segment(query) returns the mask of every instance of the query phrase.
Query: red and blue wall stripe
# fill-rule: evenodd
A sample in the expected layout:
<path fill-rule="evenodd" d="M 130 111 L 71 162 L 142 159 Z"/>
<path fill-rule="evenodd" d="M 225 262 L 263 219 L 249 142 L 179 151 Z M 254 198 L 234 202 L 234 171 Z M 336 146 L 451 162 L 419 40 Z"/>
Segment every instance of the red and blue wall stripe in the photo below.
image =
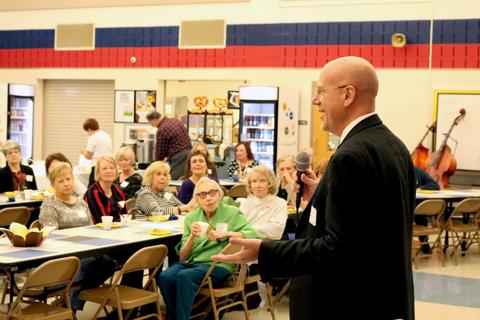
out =
<path fill-rule="evenodd" d="M 377 67 L 392 68 L 428 68 L 429 62 L 430 20 L 407 21 L 339 22 L 317 23 L 289 23 L 228 25 L 226 49 L 178 49 L 178 33 L 180 29 L 176 26 L 154 27 L 96 28 L 96 48 L 92 50 L 76 50 L 58 51 L 54 50 L 54 30 L 22 30 L 0 31 L 0 68 L 86 67 L 123 68 L 154 67 L 189 68 L 222 67 L 287 67 L 300 68 L 321 67 L 327 62 L 340 56 L 351 55 L 361 56 L 369 60 Z M 433 27 L 432 66 L 436 68 L 480 68 L 480 18 L 466 20 L 434 20 Z M 392 33 L 404 33 L 407 37 L 408 45 L 402 48 L 394 48 L 390 43 Z M 134 64 L 130 63 L 130 56 L 135 56 L 138 61 Z"/>

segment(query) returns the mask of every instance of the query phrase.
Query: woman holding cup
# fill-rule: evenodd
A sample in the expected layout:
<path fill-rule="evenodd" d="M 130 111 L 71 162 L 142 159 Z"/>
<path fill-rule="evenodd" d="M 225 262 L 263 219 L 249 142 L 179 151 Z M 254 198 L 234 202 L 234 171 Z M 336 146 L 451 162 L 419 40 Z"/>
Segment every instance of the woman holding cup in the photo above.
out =
<path fill-rule="evenodd" d="M 115 159 L 110 156 L 102 156 L 97 161 L 95 168 L 95 178 L 96 182 L 90 186 L 84 197 L 85 200 L 89 207 L 92 219 L 95 224 L 102 222 L 102 216 L 112 216 L 114 221 L 120 221 L 120 215 L 128 213 L 125 203 L 126 199 L 125 196 L 118 186 L 113 183 L 117 175 L 117 165 Z"/>
<path fill-rule="evenodd" d="M 226 205 L 221 202 L 223 195 L 221 188 L 217 182 L 207 177 L 203 177 L 197 183 L 194 192 L 194 199 L 199 203 L 199 208 L 191 212 L 185 217 L 184 226 L 184 231 L 181 242 L 176 246 L 180 257 L 180 261 L 161 273 L 159 277 L 159 286 L 167 308 L 167 314 L 178 320 L 189 319 L 192 308 L 196 290 L 212 262 L 211 256 L 219 253 L 228 243 L 229 237 L 252 238 L 258 238 L 259 234 L 252 228 L 238 208 Z M 230 264 L 219 263 L 211 274 L 212 281 L 217 284 L 225 280 L 234 270 L 234 266 Z"/>

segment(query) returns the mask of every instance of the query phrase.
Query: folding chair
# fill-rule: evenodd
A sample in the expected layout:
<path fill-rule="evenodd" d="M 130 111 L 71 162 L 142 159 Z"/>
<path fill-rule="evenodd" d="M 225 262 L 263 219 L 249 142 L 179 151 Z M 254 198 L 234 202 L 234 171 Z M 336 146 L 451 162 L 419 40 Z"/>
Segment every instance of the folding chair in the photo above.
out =
<path fill-rule="evenodd" d="M 265 289 L 263 290 L 265 294 L 267 298 L 267 302 L 264 308 L 249 309 L 249 316 L 251 313 L 251 311 L 257 311 L 261 310 L 265 308 L 267 311 L 271 313 L 272 319 L 273 320 L 275 320 L 275 313 L 273 304 L 273 300 L 271 294 L 271 287 L 270 285 L 267 281 L 265 284 Z M 250 275 L 246 277 L 245 281 L 245 285 L 258 282 L 261 281 L 260 274 L 256 274 L 251 276 Z M 259 294 L 262 290 L 259 286 L 256 290 L 245 292 L 246 299 L 251 296 L 257 294 Z"/>
<path fill-rule="evenodd" d="M 24 206 L 15 207 L 5 208 L 0 211 L 0 226 L 4 227 L 8 227 L 12 222 L 16 222 L 21 224 L 26 225 L 30 218 L 31 212 L 34 211 L 30 208 Z M 8 285 L 9 281 L 7 275 L 1 275 L 0 278 L 2 280 L 3 284 L 1 303 L 5 303 L 6 294 L 8 290 Z M 2 233 L 2 237 L 4 236 Z"/>
<path fill-rule="evenodd" d="M 80 299 L 100 304 L 93 318 L 97 319 L 99 315 L 106 305 L 117 309 L 119 319 L 124 319 L 122 310 L 129 310 L 125 318 L 128 318 L 134 310 L 141 306 L 152 303 L 156 304 L 156 312 L 136 318 L 139 319 L 145 319 L 153 316 L 161 320 L 160 299 L 159 291 L 156 283 L 155 278 L 163 263 L 168 251 L 166 245 L 158 245 L 140 249 L 127 260 L 120 271 L 115 278 L 112 284 L 108 284 L 97 288 L 85 290 L 80 293 Z M 141 289 L 125 286 L 120 284 L 122 278 L 124 274 L 147 269 L 153 269 L 145 285 Z"/>
<path fill-rule="evenodd" d="M 221 312 L 237 305 L 241 305 L 244 311 L 245 319 L 249 320 L 249 316 L 244 289 L 245 280 L 248 268 L 249 267 L 245 264 L 238 265 L 236 271 L 229 279 L 224 286 L 216 288 L 213 285 L 210 275 L 216 266 L 215 261 L 210 267 L 204 277 L 197 291 L 198 300 L 194 303 L 193 310 L 210 298 L 210 304 L 208 304 L 205 310 L 191 316 L 191 319 L 198 318 L 205 319 L 213 308 L 214 320 L 220 320 L 220 312 Z M 222 251 L 223 254 L 232 254 L 240 250 L 241 246 L 228 244 Z M 241 301 L 236 300 L 239 293 L 241 296 Z"/>
<path fill-rule="evenodd" d="M 76 257 L 66 257 L 45 262 L 33 271 L 27 278 L 18 295 L 13 303 L 9 305 L 0 305 L 0 319 L 47 319 L 51 320 L 62 319 L 73 319 L 73 313 L 71 309 L 69 295 L 70 287 L 78 272 L 80 267 L 80 260 Z M 56 289 L 56 294 L 60 295 L 66 304 L 67 308 L 34 301 L 28 301 L 24 299 L 25 293 L 30 290 L 48 289 L 49 287 Z"/>
<path fill-rule="evenodd" d="M 445 224 L 440 221 L 445 210 L 446 204 L 444 200 L 438 199 L 429 199 L 431 200 L 426 200 L 417 205 L 415 209 L 415 216 L 425 216 L 428 222 L 427 226 L 415 224 L 413 226 L 413 230 L 412 234 L 414 238 L 419 237 L 425 237 L 425 239 L 420 241 L 417 247 L 412 246 L 413 253 L 412 258 L 415 269 L 418 269 L 417 258 L 422 257 L 426 257 L 436 255 L 440 256 L 443 267 L 445 264 L 445 260 L 441 238 L 442 234 L 445 229 Z M 431 245 L 432 253 L 418 256 L 422 245 Z"/>
<path fill-rule="evenodd" d="M 243 184 L 236 184 L 229 190 L 227 195 L 231 198 L 235 199 L 238 198 L 246 198 L 248 194 L 247 193 L 246 186 Z"/>
<path fill-rule="evenodd" d="M 136 198 L 131 198 L 126 201 L 126 204 L 128 211 L 129 214 L 131 210 L 135 209 L 136 205 Z"/>
<path fill-rule="evenodd" d="M 0 210 L 0 226 L 4 226 L 8 227 L 12 222 L 16 222 L 21 224 L 26 225 L 30 217 L 30 215 L 33 210 L 33 209 L 24 206 L 20 206 L 18 207 L 11 207 Z"/>
<path fill-rule="evenodd" d="M 451 232 L 452 236 L 452 242 L 453 250 L 450 256 L 454 258 L 454 263 L 457 264 L 457 251 L 459 251 L 463 254 L 467 253 L 468 250 L 472 244 L 477 243 L 479 246 L 479 255 L 480 253 L 480 198 L 467 198 L 460 202 L 455 208 L 447 223 L 447 231 Z"/>

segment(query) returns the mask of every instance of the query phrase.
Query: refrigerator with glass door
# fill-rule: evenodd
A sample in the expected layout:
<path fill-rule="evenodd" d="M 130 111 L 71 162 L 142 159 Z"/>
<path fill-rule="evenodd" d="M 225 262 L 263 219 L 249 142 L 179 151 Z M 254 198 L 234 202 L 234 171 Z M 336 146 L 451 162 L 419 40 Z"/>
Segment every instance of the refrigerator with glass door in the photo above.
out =
<path fill-rule="evenodd" d="M 7 139 L 16 141 L 20 145 L 22 157 L 22 159 L 28 159 L 33 157 L 33 133 L 34 91 L 34 87 L 30 85 L 18 84 L 10 84 L 8 90 L 8 100 L 7 123 Z"/>
<path fill-rule="evenodd" d="M 277 157 L 285 155 L 290 155 L 295 156 L 297 152 L 298 136 L 298 108 L 299 96 L 298 92 L 290 88 L 276 87 L 245 86 L 239 88 L 240 104 L 240 125 L 241 141 L 249 143 L 254 157 L 259 163 L 267 166 L 274 170 Z"/>

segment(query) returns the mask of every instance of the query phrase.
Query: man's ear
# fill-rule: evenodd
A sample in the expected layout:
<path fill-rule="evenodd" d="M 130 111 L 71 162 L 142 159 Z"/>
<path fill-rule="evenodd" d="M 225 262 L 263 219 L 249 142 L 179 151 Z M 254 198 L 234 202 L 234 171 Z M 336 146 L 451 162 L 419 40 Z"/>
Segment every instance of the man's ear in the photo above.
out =
<path fill-rule="evenodd" d="M 346 89 L 344 93 L 344 105 L 345 107 L 349 107 L 352 104 L 356 97 L 356 93 L 357 89 L 353 86 L 352 85 L 348 85 L 345 89 Z"/>

